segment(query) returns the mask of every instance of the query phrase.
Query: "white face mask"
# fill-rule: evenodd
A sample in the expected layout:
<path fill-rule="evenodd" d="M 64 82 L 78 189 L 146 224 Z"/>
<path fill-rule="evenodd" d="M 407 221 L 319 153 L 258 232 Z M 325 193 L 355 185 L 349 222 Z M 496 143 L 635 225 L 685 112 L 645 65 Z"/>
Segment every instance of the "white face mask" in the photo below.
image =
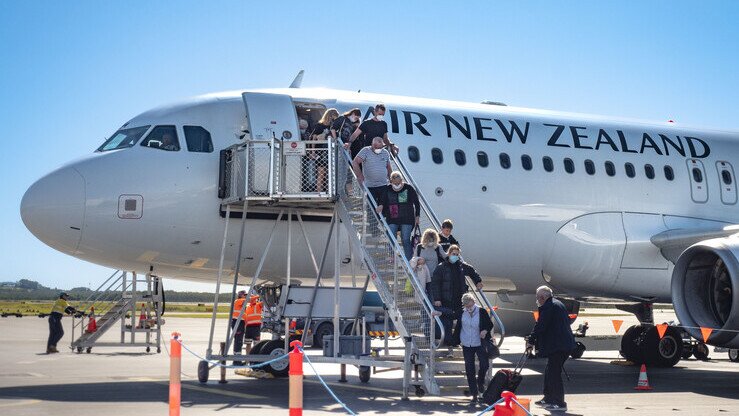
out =
<path fill-rule="evenodd" d="M 435 246 L 435 243 L 433 242 L 429 242 L 425 243 L 425 245 L 427 248 L 431 248 Z"/>
<path fill-rule="evenodd" d="M 373 148 L 374 153 L 376 154 L 380 154 L 383 150 L 382 148 L 378 149 L 375 149 Z"/>
<path fill-rule="evenodd" d="M 384 119 L 384 115 L 377 115 L 374 117 L 378 120 L 376 121 L 383 121 Z"/>
<path fill-rule="evenodd" d="M 398 185 L 392 184 L 392 186 L 393 190 L 398 191 L 399 191 L 403 188 L 403 184 L 402 183 Z"/>
<path fill-rule="evenodd" d="M 353 123 L 357 122 L 358 121 L 358 117 L 355 115 L 353 115 L 349 117 L 349 120 Z"/>

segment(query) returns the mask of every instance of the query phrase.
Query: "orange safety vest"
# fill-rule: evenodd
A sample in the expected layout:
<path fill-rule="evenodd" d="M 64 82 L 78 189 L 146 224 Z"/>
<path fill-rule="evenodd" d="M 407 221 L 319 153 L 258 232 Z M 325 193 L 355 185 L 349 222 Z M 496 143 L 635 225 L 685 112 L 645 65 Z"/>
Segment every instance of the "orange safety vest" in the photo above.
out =
<path fill-rule="evenodd" d="M 242 309 L 243 305 L 246 300 L 245 298 L 238 298 L 234 303 L 234 307 L 232 315 L 233 320 L 234 319 L 238 319 Z M 247 313 L 248 309 L 244 313 L 241 318 L 243 320 Z"/>
<path fill-rule="evenodd" d="M 249 304 L 246 309 L 245 316 L 246 326 L 262 326 L 262 320 L 263 302 L 254 302 L 254 298 Z"/>

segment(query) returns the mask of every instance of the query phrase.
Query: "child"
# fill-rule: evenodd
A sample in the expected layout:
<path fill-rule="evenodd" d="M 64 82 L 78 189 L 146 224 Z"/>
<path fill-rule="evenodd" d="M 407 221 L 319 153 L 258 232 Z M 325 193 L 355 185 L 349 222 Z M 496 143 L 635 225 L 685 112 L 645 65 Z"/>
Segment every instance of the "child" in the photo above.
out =
<path fill-rule="evenodd" d="M 444 252 L 447 252 L 451 245 L 456 245 L 460 246 L 460 244 L 451 234 L 453 227 L 453 222 L 449 219 L 447 219 L 442 222 L 441 228 L 440 239 L 440 244 Z"/>
<path fill-rule="evenodd" d="M 413 269 L 417 279 L 421 287 L 424 288 L 425 292 L 428 293 L 431 280 L 431 275 L 426 262 L 425 258 L 421 257 L 414 257 L 409 261 L 410 265 Z M 405 287 L 407 293 L 412 291 L 412 287 L 409 280 Z"/>

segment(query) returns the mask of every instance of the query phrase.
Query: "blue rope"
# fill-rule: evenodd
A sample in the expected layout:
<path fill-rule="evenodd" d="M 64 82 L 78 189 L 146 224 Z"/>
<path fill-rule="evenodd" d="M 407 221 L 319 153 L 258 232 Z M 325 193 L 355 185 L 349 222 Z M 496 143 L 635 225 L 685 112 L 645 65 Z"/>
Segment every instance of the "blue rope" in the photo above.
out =
<path fill-rule="evenodd" d="M 504 399 L 502 398 L 490 405 L 476 415 L 477 416 L 481 416 L 487 412 L 488 412 L 495 407 L 494 406 L 504 401 Z"/>
<path fill-rule="evenodd" d="M 232 365 L 222 364 L 221 362 L 217 361 L 208 360 L 189 349 L 181 340 L 177 339 L 177 340 L 184 349 L 197 358 L 203 361 L 205 361 L 214 366 L 226 368 L 228 369 L 233 368 L 252 368 L 250 369 L 260 368 L 284 359 L 288 358 L 290 354 L 286 354 L 267 361 L 255 364 Z"/>
<path fill-rule="evenodd" d="M 335 394 L 326 383 L 320 375 L 313 366 L 307 354 L 303 354 L 304 358 L 308 363 L 312 370 L 324 387 L 338 404 L 342 406 L 349 414 L 353 416 L 358 416 L 354 412 L 345 405 Z M 301 347 L 301 353 L 303 351 Z"/>

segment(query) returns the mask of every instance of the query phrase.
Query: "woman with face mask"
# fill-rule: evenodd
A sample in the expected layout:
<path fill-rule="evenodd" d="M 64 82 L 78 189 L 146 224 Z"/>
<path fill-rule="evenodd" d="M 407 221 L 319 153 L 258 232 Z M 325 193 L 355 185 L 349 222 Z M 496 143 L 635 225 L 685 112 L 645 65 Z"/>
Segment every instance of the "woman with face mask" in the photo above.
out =
<path fill-rule="evenodd" d="M 433 274 L 438 265 L 444 261 L 447 255 L 441 248 L 439 241 L 439 234 L 433 229 L 429 228 L 424 231 L 421 238 L 421 242 L 415 247 L 415 257 L 423 257 L 431 275 Z"/>
<path fill-rule="evenodd" d="M 401 233 L 401 238 L 400 242 L 403 247 L 405 257 L 409 260 L 413 257 L 413 249 L 411 241 L 413 229 L 420 221 L 420 203 L 415 189 L 410 185 L 404 182 L 400 171 L 393 171 L 390 175 L 390 183 L 382 193 L 378 199 L 377 212 L 384 217 L 390 230 L 391 235 L 396 236 L 399 230 Z"/>
<path fill-rule="evenodd" d="M 335 119 L 330 128 L 331 136 L 335 139 L 340 139 L 341 143 L 348 143 L 349 139 L 356 128 L 356 124 L 359 120 L 361 116 L 361 112 L 359 108 L 353 108 Z"/>

